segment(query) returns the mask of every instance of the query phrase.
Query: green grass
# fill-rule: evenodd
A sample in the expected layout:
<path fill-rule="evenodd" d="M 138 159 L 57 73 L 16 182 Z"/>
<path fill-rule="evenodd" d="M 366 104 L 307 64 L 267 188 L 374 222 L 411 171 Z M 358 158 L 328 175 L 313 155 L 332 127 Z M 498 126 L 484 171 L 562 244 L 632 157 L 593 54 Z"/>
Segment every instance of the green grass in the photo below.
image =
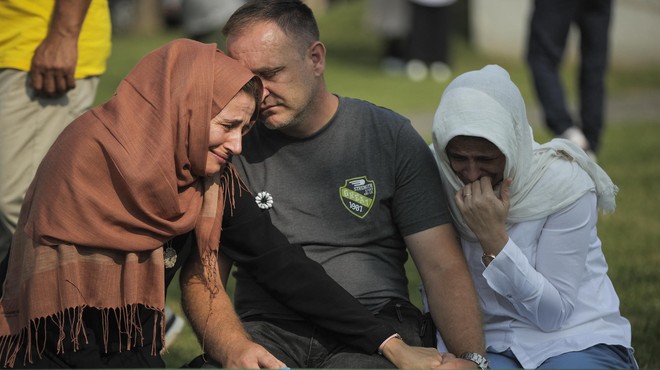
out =
<path fill-rule="evenodd" d="M 633 329 L 633 342 L 641 368 L 657 367 L 652 357 L 660 346 L 660 273 L 657 268 L 660 264 L 660 153 L 657 149 L 657 139 L 660 135 L 660 117 L 648 122 L 623 121 L 609 122 L 604 134 L 602 151 L 598 160 L 620 188 L 617 212 L 603 217 L 599 220 L 599 232 L 610 267 L 610 275 L 621 300 L 621 313 L 631 321 Z M 343 95 L 365 99 L 407 115 L 434 113 L 445 85 L 430 81 L 412 82 L 404 77 L 387 77 L 380 71 L 378 55 L 381 44 L 376 36 L 362 29 L 362 1 L 339 1 L 324 15 L 319 17 L 322 38 L 328 47 L 328 65 L 325 79 L 331 90 Z M 181 35 L 176 31 L 149 36 L 129 35 L 114 38 L 112 54 L 107 72 L 102 79 L 96 102 L 105 101 L 111 96 L 119 81 L 145 53 Z M 493 63 L 499 64 L 508 70 L 529 104 L 536 104 L 526 66 L 514 57 L 510 59 L 492 59 L 473 52 L 465 41 L 456 37 L 453 48 L 453 61 L 454 75 Z M 660 85 L 660 68 L 640 68 L 633 70 L 610 70 L 607 82 L 610 100 L 659 89 Z M 178 367 L 202 351 L 188 325 L 165 357 L 168 367 Z M 408 263 L 411 298 L 419 306 L 419 278 L 413 264 Z M 563 77 L 567 82 L 569 96 L 574 98 L 575 67 L 565 67 Z M 181 313 L 178 287 L 174 283 L 168 294 L 169 305 L 177 312 Z M 535 130 L 538 141 L 546 141 L 549 137 L 548 132 L 542 128 Z"/>

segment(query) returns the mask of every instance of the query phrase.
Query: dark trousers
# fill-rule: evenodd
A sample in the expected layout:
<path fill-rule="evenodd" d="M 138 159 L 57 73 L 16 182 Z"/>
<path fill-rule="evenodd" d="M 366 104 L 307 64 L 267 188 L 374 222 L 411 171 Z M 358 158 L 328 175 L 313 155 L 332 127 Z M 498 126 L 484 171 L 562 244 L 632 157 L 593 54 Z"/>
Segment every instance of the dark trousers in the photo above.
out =
<path fill-rule="evenodd" d="M 450 64 L 449 48 L 450 30 L 450 6 L 430 7 L 417 4 L 411 2 L 412 15 L 412 19 L 408 42 L 408 59 L 415 59 L 420 60 L 428 64 L 435 62 L 442 62 L 446 64 Z"/>
<path fill-rule="evenodd" d="M 86 308 L 83 314 L 82 332 L 78 340 L 79 345 L 76 349 L 68 335 L 61 341 L 62 351 L 58 351 L 60 340 L 60 327 L 53 318 L 47 318 L 41 321 L 39 329 L 42 337 L 32 343 L 31 357 L 26 355 L 25 346 L 17 353 L 13 368 L 51 369 L 56 368 L 161 368 L 166 366 L 159 354 L 161 348 L 160 344 L 155 345 L 156 355 L 152 355 L 152 344 L 153 338 L 149 335 L 154 332 L 153 321 L 153 313 L 148 310 L 141 310 L 146 313 L 146 319 L 142 320 L 142 334 L 146 337 L 141 341 L 134 339 L 130 349 L 126 349 L 127 337 L 119 333 L 119 329 L 114 325 L 119 319 L 114 314 L 109 315 L 109 329 L 107 352 L 103 332 L 103 318 L 99 310 L 91 308 Z M 67 312 L 64 319 L 63 334 L 69 334 L 74 332 L 71 322 L 66 319 L 75 315 Z M 6 362 L 6 352 L 1 359 Z M 157 330 L 156 337 L 160 337 L 160 330 Z M 122 340 L 117 339 L 121 336 Z"/>
<path fill-rule="evenodd" d="M 243 323 L 245 329 L 253 341 L 261 345 L 290 368 L 395 368 L 393 364 L 384 357 L 378 354 L 366 354 L 343 344 L 340 338 L 307 321 L 291 320 L 269 319 L 259 316 L 246 318 Z M 403 338 L 408 345 L 415 346 L 435 347 L 434 338 L 435 329 L 428 315 L 422 315 L 419 309 L 408 301 L 393 301 L 382 310 L 376 316 L 390 324 Z M 202 367 L 209 368 L 222 366 L 205 357 L 201 356 L 190 362 L 189 367 Z"/>
<path fill-rule="evenodd" d="M 592 150 L 597 151 L 600 143 L 604 120 L 605 76 L 608 59 L 608 43 L 612 4 L 612 0 L 535 0 L 529 32 L 527 60 L 531 70 L 538 98 L 544 112 L 546 125 L 557 136 L 574 125 L 566 105 L 566 100 L 559 73 L 559 65 L 563 57 L 571 24 L 577 25 L 580 35 L 579 108 L 582 129 Z"/>

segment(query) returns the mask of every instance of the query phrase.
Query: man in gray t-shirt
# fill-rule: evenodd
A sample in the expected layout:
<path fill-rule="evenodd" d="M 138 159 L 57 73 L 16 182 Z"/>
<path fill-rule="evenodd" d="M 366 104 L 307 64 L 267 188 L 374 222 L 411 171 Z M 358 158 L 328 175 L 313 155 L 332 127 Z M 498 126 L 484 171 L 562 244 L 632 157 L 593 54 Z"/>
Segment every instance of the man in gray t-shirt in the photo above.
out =
<path fill-rule="evenodd" d="M 404 237 L 450 222 L 450 215 L 442 191 L 439 174 L 429 148 L 407 119 L 391 111 L 364 101 L 340 97 L 336 113 L 324 127 L 309 137 L 299 138 L 288 136 L 281 131 L 268 129 L 260 121 L 243 139 L 243 155 L 235 158 L 233 162 L 256 196 L 264 191 L 273 202 L 269 212 L 273 222 L 288 238 L 291 243 L 301 245 L 309 257 L 319 262 L 332 277 L 373 312 L 378 312 L 392 299 L 409 300 L 404 264 L 408 256 Z M 257 314 L 291 314 L 288 309 L 270 302 L 273 298 L 262 295 L 249 275 L 242 273 L 239 266 L 235 303 L 240 315 L 246 316 Z"/>
<path fill-rule="evenodd" d="M 440 354 L 420 348 L 416 354 L 396 358 L 393 364 L 377 354 L 364 354 L 344 345 L 312 320 L 297 315 L 280 304 L 277 296 L 261 291 L 251 275 L 238 266 L 235 305 L 249 335 L 290 367 L 364 368 L 407 367 L 426 368 L 438 366 L 460 368 L 476 367 L 476 363 L 458 357 L 482 356 L 485 352 L 478 302 L 445 203 L 437 167 L 427 146 L 405 118 L 391 111 L 363 101 L 335 96 L 326 89 L 323 76 L 326 48 L 319 40 L 318 28 L 310 9 L 300 1 L 250 1 L 231 16 L 224 29 L 228 54 L 250 68 L 264 83 L 264 100 L 261 105 L 260 120 L 244 138 L 243 156 L 234 158 L 234 163 L 262 207 L 267 208 L 275 225 L 310 257 L 320 263 L 332 277 L 376 315 L 391 324 L 401 336 L 394 336 L 380 344 L 379 352 L 389 357 L 408 345 L 432 345 L 421 340 L 428 328 L 421 326 L 422 314 L 409 302 L 404 264 L 409 251 L 420 273 L 428 295 L 431 314 L 451 354 Z M 291 281 L 303 285 L 306 281 Z"/>

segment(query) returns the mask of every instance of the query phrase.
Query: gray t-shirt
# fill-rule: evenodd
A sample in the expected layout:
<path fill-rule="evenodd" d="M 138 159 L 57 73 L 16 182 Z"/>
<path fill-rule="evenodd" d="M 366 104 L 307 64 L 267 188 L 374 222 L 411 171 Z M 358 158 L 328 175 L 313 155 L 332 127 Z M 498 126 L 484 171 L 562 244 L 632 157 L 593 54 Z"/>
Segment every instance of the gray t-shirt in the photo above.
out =
<path fill-rule="evenodd" d="M 291 243 L 301 245 L 310 258 L 322 264 L 329 275 L 370 309 L 376 311 L 393 298 L 409 299 L 404 263 L 408 256 L 403 237 L 451 221 L 437 167 L 428 146 L 406 118 L 389 110 L 361 100 L 340 97 L 339 108 L 332 120 L 319 132 L 305 139 L 292 138 L 258 124 L 244 137 L 243 155 L 234 159 L 234 163 L 254 194 L 267 191 L 273 198 L 273 205 L 269 212 L 275 225 L 285 234 Z M 281 307 L 269 306 L 268 299 L 239 267 L 235 299 L 237 310 L 243 317 L 256 313 L 280 314 Z"/>

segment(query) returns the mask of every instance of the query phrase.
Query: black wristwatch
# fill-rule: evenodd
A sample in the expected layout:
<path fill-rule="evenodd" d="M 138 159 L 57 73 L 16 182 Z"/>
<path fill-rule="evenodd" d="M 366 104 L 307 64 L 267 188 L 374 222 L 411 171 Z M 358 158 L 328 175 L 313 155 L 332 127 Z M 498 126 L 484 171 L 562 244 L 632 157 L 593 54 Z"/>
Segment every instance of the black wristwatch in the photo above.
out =
<path fill-rule="evenodd" d="M 482 370 L 489 369 L 489 364 L 487 359 L 482 355 L 478 353 L 472 352 L 466 352 L 458 356 L 462 359 L 468 360 L 473 362 Z"/>

